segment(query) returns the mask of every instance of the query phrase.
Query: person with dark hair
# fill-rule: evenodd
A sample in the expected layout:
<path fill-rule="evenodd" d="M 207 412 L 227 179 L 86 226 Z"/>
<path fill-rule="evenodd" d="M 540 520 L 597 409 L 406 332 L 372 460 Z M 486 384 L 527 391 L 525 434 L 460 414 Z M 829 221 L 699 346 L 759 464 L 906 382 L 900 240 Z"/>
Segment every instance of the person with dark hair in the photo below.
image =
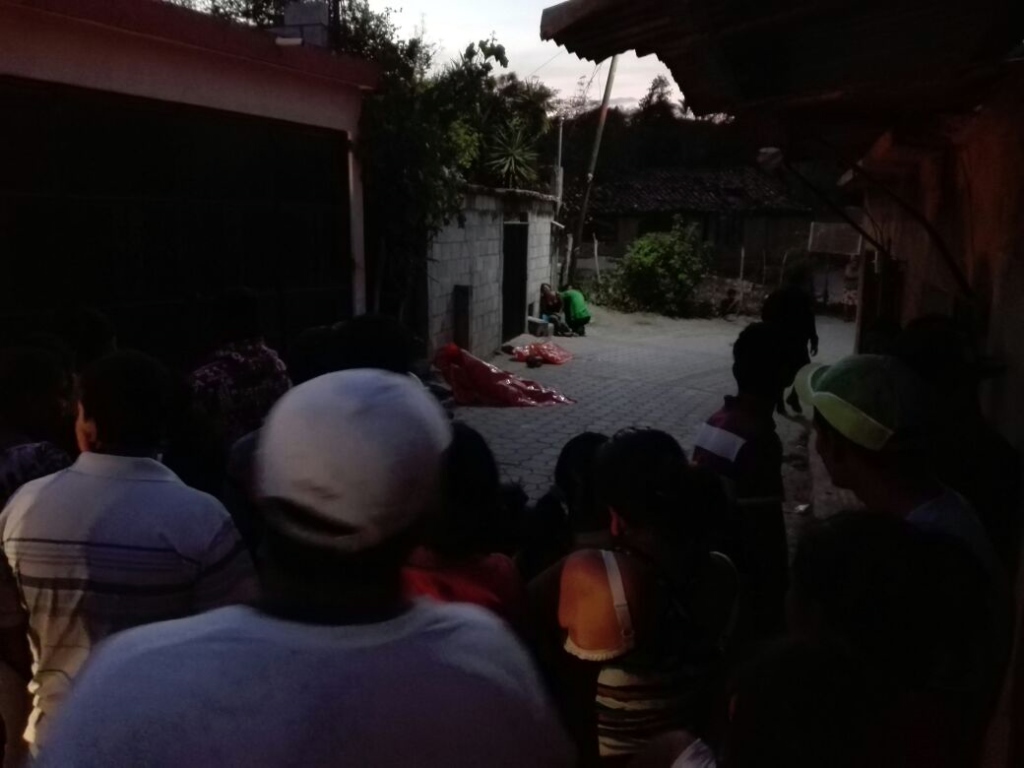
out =
<path fill-rule="evenodd" d="M 10 500 L 0 517 L 0 621 L 2 658 L 29 676 L 25 662 L 30 644 L 32 666 L 30 690 L 34 707 L 24 738 L 35 748 L 42 742 L 51 719 L 94 645 L 111 634 L 133 626 L 183 616 L 256 597 L 252 564 L 226 511 L 215 499 L 190 488 L 157 461 L 166 417 L 167 373 L 157 361 L 138 353 L 116 352 L 93 363 L 80 376 L 76 433 L 81 454 L 70 468 L 26 484 Z"/>
<path fill-rule="evenodd" d="M 258 482 L 267 522 L 261 572 L 265 599 L 256 607 L 230 607 L 201 616 L 124 632 L 99 652 L 75 688 L 37 765 L 105 768 L 112 765 L 179 766 L 224 765 L 478 766 L 556 768 L 573 765 L 573 752 L 549 707 L 529 656 L 502 622 L 479 607 L 407 600 L 400 573 L 424 523 L 439 502 L 444 456 L 452 437 L 448 419 L 436 401 L 410 377 L 366 369 L 327 374 L 292 389 L 273 409 L 259 437 Z"/>
<path fill-rule="evenodd" d="M 832 366 L 808 366 L 797 376 L 797 386 L 803 399 L 813 406 L 816 448 L 835 486 L 851 490 L 868 509 L 902 519 L 922 529 L 938 531 L 958 539 L 999 583 L 1006 578 L 988 536 L 967 500 L 938 480 L 929 460 L 928 441 L 934 414 L 924 382 L 898 358 L 880 355 L 853 355 Z"/>
<path fill-rule="evenodd" d="M 412 374 L 416 358 L 416 338 L 398 319 L 387 315 L 367 314 L 350 319 L 336 326 L 338 335 L 337 346 L 338 353 L 336 370 L 347 370 L 359 368 L 377 369 L 399 374 Z"/>
<path fill-rule="evenodd" d="M 998 555 L 1011 577 L 1017 572 L 1021 526 L 1020 504 L 1022 491 L 1020 453 L 985 419 L 979 404 L 978 388 L 983 378 L 990 375 L 969 335 L 951 318 L 933 315 L 915 319 L 894 339 L 889 352 L 916 372 L 929 389 L 943 418 L 935 420 L 928 442 L 929 459 L 939 480 L 969 501 L 985 528 Z"/>
<path fill-rule="evenodd" d="M 259 296 L 249 289 L 237 288 L 226 291 L 213 303 L 212 318 L 214 348 L 204 363 L 189 375 L 189 383 L 197 407 L 213 421 L 225 448 L 229 447 L 242 436 L 258 428 L 274 403 L 291 385 L 285 364 L 265 342 L 260 322 Z"/>
<path fill-rule="evenodd" d="M 572 336 L 572 330 L 565 324 L 563 301 L 561 296 L 549 283 L 543 283 L 540 288 L 540 318 L 553 326 L 555 336 Z"/>
<path fill-rule="evenodd" d="M 737 396 L 726 396 L 724 406 L 711 416 L 698 432 L 693 453 L 693 463 L 717 473 L 725 482 L 734 503 L 720 524 L 727 554 L 733 557 L 744 579 L 746 597 L 745 624 L 740 633 L 753 642 L 783 629 L 783 604 L 788 578 L 788 550 L 783 512 L 782 443 L 776 431 L 773 412 L 779 389 L 786 383 L 787 365 L 785 345 L 777 330 L 767 323 L 753 323 L 741 332 L 733 348 L 733 373 L 738 389 Z"/>
<path fill-rule="evenodd" d="M 63 429 L 69 425 L 71 388 L 69 375 L 55 355 L 44 349 L 25 347 L 0 351 L 0 505 L 5 504 L 16 490 L 27 482 L 66 468 L 71 462 L 70 456 L 61 446 Z"/>
<path fill-rule="evenodd" d="M 606 435 L 593 432 L 584 432 L 570 439 L 561 450 L 554 470 L 554 485 L 537 503 L 530 512 L 523 531 L 523 546 L 518 559 L 521 571 L 528 580 L 537 576 L 575 549 L 611 546 L 609 510 L 601 507 L 596 498 L 595 464 L 598 451 L 609 439 Z"/>
<path fill-rule="evenodd" d="M 565 694 L 574 698 L 564 704 L 585 758 L 592 764 L 598 757 L 610 763 L 623 762 L 638 752 L 655 736 L 679 728 L 693 727 L 707 715 L 709 685 L 720 669 L 723 645 L 732 622 L 738 588 L 736 571 L 726 557 L 710 551 L 708 543 L 713 525 L 708 509 L 691 493 L 690 471 L 683 450 L 670 435 L 650 428 L 621 431 L 599 450 L 596 468 L 598 500 L 609 513 L 614 549 L 579 551 L 569 556 L 562 566 L 558 613 L 566 655 L 589 668 L 589 678 L 576 671 L 576 679 L 585 681 Z"/>
<path fill-rule="evenodd" d="M 776 393 L 776 409 L 779 414 L 786 415 L 786 402 L 798 413 L 801 409 L 799 397 L 795 389 L 791 391 L 788 399 L 784 400 L 785 390 L 792 382 L 797 372 L 810 362 L 810 357 L 818 354 L 819 340 L 816 328 L 813 292 L 811 288 L 812 274 L 807 266 L 799 265 L 789 269 L 784 275 L 782 285 L 767 298 L 762 308 L 762 321 L 776 330 L 782 340 L 786 365 L 783 385 Z"/>
<path fill-rule="evenodd" d="M 516 628 L 521 628 L 525 620 L 525 585 L 511 558 L 500 553 L 502 524 L 497 518 L 501 511 L 499 469 L 492 451 L 481 434 L 467 425 L 457 422 L 453 426 L 453 437 L 443 465 L 441 506 L 437 513 L 426 525 L 422 544 L 412 554 L 403 572 L 407 595 L 428 597 L 445 602 L 471 603 L 487 608 Z"/>
<path fill-rule="evenodd" d="M 968 764 L 982 736 L 1006 664 L 1009 636 L 993 604 L 989 575 L 955 540 L 941 533 L 922 530 L 905 521 L 884 514 L 853 512 L 830 518 L 809 531 L 801 541 L 793 566 L 793 587 L 789 602 L 790 627 L 793 634 L 816 641 L 835 640 L 859 652 L 898 694 L 887 750 L 908 752 L 900 765 L 958 766 Z"/>
<path fill-rule="evenodd" d="M 75 371 L 80 372 L 96 360 L 115 351 L 117 347 L 116 331 L 109 318 L 95 308 L 80 306 L 58 312 L 55 320 L 56 332 L 71 352 Z"/>

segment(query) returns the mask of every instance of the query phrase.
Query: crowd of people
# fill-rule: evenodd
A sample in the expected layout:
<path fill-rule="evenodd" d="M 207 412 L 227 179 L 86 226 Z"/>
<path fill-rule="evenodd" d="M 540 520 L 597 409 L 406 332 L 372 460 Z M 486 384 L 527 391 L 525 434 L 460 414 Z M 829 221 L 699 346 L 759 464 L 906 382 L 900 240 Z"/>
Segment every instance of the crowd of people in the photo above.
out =
<path fill-rule="evenodd" d="M 0 354 L 0 707 L 6 739 L 4 764 L 78 767 L 222 765 L 635 766 L 651 768 L 879 766 L 967 766 L 973 763 L 1000 690 L 1013 638 L 1009 590 L 1019 490 L 1013 450 L 985 423 L 976 402 L 976 369 L 952 323 L 932 318 L 908 326 L 888 355 L 853 355 L 832 366 L 800 366 L 818 349 L 812 322 L 783 320 L 786 300 L 741 331 L 732 349 L 737 390 L 704 423 L 690 452 L 661 429 L 626 425 L 613 435 L 584 432 L 564 445 L 549 492 L 534 504 L 503 478 L 485 438 L 444 409 L 443 394 L 417 374 L 416 341 L 395 319 L 370 315 L 300 333 L 282 359 L 262 338 L 256 295 L 237 289 L 220 297 L 205 358 L 178 376 L 146 353 L 118 349 L 115 330 L 94 312 L 70 334 L 39 334 Z M 817 449 L 834 482 L 857 496 L 864 506 L 821 522 L 801 538 L 791 562 L 783 514 L 783 452 L 773 413 L 786 405 L 812 415 Z M 953 458 L 952 443 L 977 434 L 977 450 Z"/>

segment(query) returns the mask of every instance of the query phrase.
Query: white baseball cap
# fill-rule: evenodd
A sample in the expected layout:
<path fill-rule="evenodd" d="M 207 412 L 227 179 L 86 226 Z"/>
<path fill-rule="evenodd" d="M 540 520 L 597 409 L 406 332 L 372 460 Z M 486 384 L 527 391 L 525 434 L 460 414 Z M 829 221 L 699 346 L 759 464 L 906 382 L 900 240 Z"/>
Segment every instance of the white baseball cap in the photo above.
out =
<path fill-rule="evenodd" d="M 438 402 L 423 386 L 408 377 L 374 369 L 358 369 L 327 374 L 293 388 L 275 405 L 261 430 L 256 463 L 257 490 L 261 498 L 287 501 L 289 505 L 266 505 L 267 524 L 289 538 L 313 546 L 350 554 L 369 549 L 405 530 L 428 511 L 438 495 L 442 458 L 451 441 L 450 424 Z"/>

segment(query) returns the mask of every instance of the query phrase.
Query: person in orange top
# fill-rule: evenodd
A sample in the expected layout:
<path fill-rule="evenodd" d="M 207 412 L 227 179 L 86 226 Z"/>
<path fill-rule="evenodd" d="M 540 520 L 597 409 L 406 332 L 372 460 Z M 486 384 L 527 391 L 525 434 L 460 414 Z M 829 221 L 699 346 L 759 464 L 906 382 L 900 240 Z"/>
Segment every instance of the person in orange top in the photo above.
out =
<path fill-rule="evenodd" d="M 698 728 L 709 708 L 708 686 L 721 669 L 724 645 L 734 621 L 739 579 L 729 558 L 710 551 L 711 525 L 703 472 L 688 466 L 683 448 L 667 433 L 650 429 L 630 429 L 618 434 L 599 450 L 596 473 L 600 503 L 609 511 L 614 548 L 582 550 L 567 557 L 562 568 L 558 613 L 566 655 L 589 665 L 589 677 L 575 664 L 562 665 L 577 668 L 578 678 L 590 677 L 588 702 L 579 687 L 569 708 L 590 710 L 567 713 L 586 764 L 623 765 L 655 736 L 680 728 Z"/>
<path fill-rule="evenodd" d="M 424 542 L 413 553 L 402 573 L 406 594 L 412 597 L 427 597 L 443 602 L 471 603 L 489 609 L 517 629 L 522 629 L 526 611 L 525 585 L 512 559 L 500 551 L 502 544 L 499 539 L 502 526 L 496 518 L 501 510 L 499 472 L 493 453 L 480 433 L 463 423 L 454 423 L 453 440 L 446 460 L 442 507 L 424 531 Z"/>

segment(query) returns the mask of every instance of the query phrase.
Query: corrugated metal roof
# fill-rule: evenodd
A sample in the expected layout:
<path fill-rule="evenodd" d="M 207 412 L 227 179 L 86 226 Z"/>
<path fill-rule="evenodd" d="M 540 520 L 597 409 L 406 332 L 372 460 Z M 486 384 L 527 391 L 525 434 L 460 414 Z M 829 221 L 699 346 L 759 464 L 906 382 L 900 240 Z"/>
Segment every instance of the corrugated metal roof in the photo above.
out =
<path fill-rule="evenodd" d="M 656 53 L 671 69 L 688 102 L 698 113 L 737 112 L 747 108 L 783 105 L 793 100 L 838 103 L 869 99 L 877 88 L 887 92 L 927 82 L 940 95 L 943 83 L 995 62 L 1024 37 L 1024 3 L 1019 0 L 729 0 L 570 0 L 543 12 L 541 38 L 555 41 L 582 57 L 598 61 L 631 48 L 641 55 Z"/>
<path fill-rule="evenodd" d="M 791 195 L 785 185 L 756 168 L 749 166 L 730 166 L 714 168 L 669 168 L 652 170 L 595 183 L 590 209 L 594 215 L 618 215 L 687 212 L 716 213 L 809 213 L 811 209 Z"/>

